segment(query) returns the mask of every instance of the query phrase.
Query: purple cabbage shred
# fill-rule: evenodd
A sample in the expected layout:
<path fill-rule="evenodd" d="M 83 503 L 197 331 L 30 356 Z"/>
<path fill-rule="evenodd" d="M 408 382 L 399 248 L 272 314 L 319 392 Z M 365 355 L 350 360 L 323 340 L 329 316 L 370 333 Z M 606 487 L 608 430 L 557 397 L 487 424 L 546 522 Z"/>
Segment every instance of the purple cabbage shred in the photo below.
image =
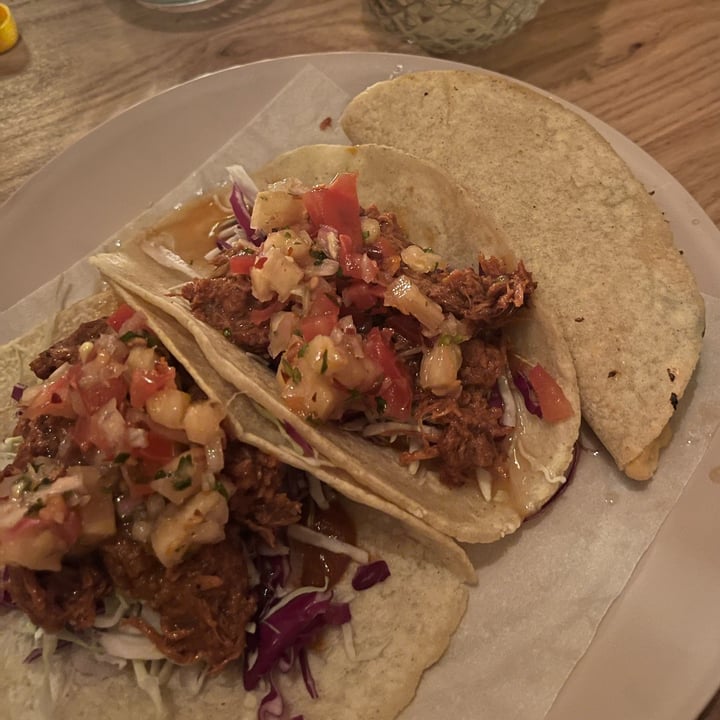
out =
<path fill-rule="evenodd" d="M 358 567 L 352 581 L 352 586 L 356 591 L 360 591 L 368 589 L 388 578 L 391 574 L 387 563 L 383 560 L 378 560 L 362 566 Z"/>
<path fill-rule="evenodd" d="M 283 426 L 289 437 L 303 449 L 303 455 L 307 457 L 314 457 L 315 453 L 312 447 L 298 431 L 288 421 L 283 421 Z"/>
<path fill-rule="evenodd" d="M 298 657 L 303 679 L 306 687 L 311 698 L 316 699 L 319 697 L 313 676 L 310 669 L 308 656 L 306 648 L 301 648 L 299 652 Z"/>
<path fill-rule="evenodd" d="M 258 709 L 258 720 L 275 720 L 282 717 L 284 709 L 284 705 L 282 697 L 275 687 L 271 680 L 270 682 L 270 690 L 263 698 Z"/>
<path fill-rule="evenodd" d="M 254 657 L 254 662 L 246 667 L 244 674 L 244 685 L 246 690 L 254 690 L 262 678 L 267 676 L 282 658 L 286 658 L 291 648 L 295 648 L 299 655 L 301 650 L 311 644 L 318 632 L 328 625 L 342 624 L 350 619 L 349 611 L 337 609 L 342 604 L 332 603 L 333 591 L 309 591 L 294 598 L 278 610 L 270 610 L 258 620 L 255 634 L 249 638 L 247 657 Z M 307 690 L 312 693 L 311 687 Z"/>
<path fill-rule="evenodd" d="M 542 411 L 535 397 L 535 393 L 527 377 L 523 374 L 519 372 L 513 372 L 512 375 L 514 383 L 517 388 L 523 396 L 526 408 L 531 413 L 542 419 Z"/>
<path fill-rule="evenodd" d="M 246 197 L 238 185 L 234 183 L 232 191 L 229 197 L 229 201 L 236 219 L 238 223 L 245 233 L 248 240 L 252 240 L 254 232 L 250 225 L 250 214 L 247 208 Z"/>

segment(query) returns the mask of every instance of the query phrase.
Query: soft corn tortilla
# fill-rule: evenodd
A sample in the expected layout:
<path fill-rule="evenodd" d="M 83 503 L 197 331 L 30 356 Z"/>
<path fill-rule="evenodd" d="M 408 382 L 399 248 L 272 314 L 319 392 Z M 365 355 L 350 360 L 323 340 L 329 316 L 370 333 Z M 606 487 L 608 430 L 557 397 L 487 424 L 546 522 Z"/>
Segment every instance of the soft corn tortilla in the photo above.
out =
<path fill-rule="evenodd" d="M 358 531 L 358 545 L 390 565 L 391 577 L 375 590 L 354 593 L 346 576 L 336 588 L 340 597 L 352 596 L 354 660 L 346 653 L 341 630 L 332 630 L 310 660 L 320 697 L 311 701 L 300 676 L 282 677 L 277 683 L 286 701 L 292 704 L 292 714 L 302 714 L 306 718 L 394 718 L 412 699 L 424 671 L 441 657 L 464 613 L 467 602 L 467 584 L 476 582 L 474 570 L 459 546 L 388 503 L 362 490 L 340 473 L 307 464 L 305 468 L 343 494 Z M 150 698 L 139 689 L 130 669 L 120 673 L 96 664 L 86 652 L 72 647 L 53 656 L 47 679 L 40 659 L 29 666 L 22 663 L 33 644 L 27 621 L 20 612 L 0 611 L 0 671 L 8 701 L 0 707 L 0 718 L 31 720 L 43 718 L 97 718 L 110 703 L 119 716 L 152 717 L 153 707 Z M 177 360 L 189 369 L 206 394 L 228 408 L 228 420 L 238 438 L 282 459 L 290 455 L 300 465 L 277 426 L 213 371 L 186 330 L 120 289 L 119 294 L 147 316 L 150 325 Z M 117 303 L 117 297 L 109 292 L 85 300 L 57 316 L 55 321 L 0 349 L 0 394 L 8 398 L 18 374 L 36 354 L 83 322 L 110 313 Z M 170 717 L 191 718 L 232 707 L 237 718 L 254 718 L 265 690 L 247 694 L 242 688 L 241 670 L 235 666 L 209 682 L 198 696 L 183 686 L 183 669 L 171 680 L 168 707 Z M 5 438 L 12 433 L 14 420 L 6 411 L 0 427 Z"/>
<path fill-rule="evenodd" d="M 704 306 L 692 274 L 673 243 L 670 227 L 643 187 L 609 145 L 585 120 L 557 103 L 525 87 L 483 72 L 433 71 L 410 74 L 372 86 L 349 103 L 341 122 L 352 142 L 388 144 L 437 163 L 465 187 L 495 223 L 503 229 L 516 253 L 525 259 L 539 283 L 539 292 L 556 312 L 575 361 L 584 417 L 625 474 L 637 480 L 649 479 L 657 466 L 659 451 L 671 438 L 668 424 L 697 364 L 704 327 Z"/>
<path fill-rule="evenodd" d="M 520 418 L 511 453 L 512 496 L 501 489 L 487 502 L 475 484 L 453 489 L 442 484 L 435 473 L 422 469 L 416 476 L 399 464 L 396 451 L 378 446 L 329 422 L 317 428 L 295 415 L 281 400 L 273 372 L 193 316 L 185 300 L 167 292 L 183 281 L 182 275 L 151 262 L 137 245 L 129 244 L 123 253 L 99 255 L 91 261 L 116 284 L 167 312 L 189 330 L 216 371 L 273 416 L 293 426 L 319 454 L 366 491 L 383 498 L 450 537 L 469 542 L 492 542 L 516 530 L 527 516 L 537 511 L 561 486 L 571 461 L 581 419 L 575 375 L 569 351 L 551 316 L 536 302 L 527 319 L 517 322 L 508 332 L 515 350 L 532 362 L 539 362 L 558 382 L 576 412 L 570 419 L 549 425 L 526 412 L 522 398 L 517 396 Z M 434 248 L 457 267 L 476 264 L 478 252 L 506 256 L 510 254 L 499 233 L 476 208 L 467 195 L 440 170 L 394 149 L 375 146 L 352 147 L 326 145 L 304 147 L 281 156 L 255 174 L 258 185 L 293 176 L 308 184 L 330 181 L 338 171 L 357 171 L 360 202 L 395 212 L 412 242 Z"/>

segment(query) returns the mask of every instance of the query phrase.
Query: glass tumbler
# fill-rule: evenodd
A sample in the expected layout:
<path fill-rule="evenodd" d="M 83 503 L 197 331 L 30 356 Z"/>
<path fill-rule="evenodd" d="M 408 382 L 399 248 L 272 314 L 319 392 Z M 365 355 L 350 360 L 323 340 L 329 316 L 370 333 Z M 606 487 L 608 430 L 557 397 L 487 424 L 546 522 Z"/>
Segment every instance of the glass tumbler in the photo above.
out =
<path fill-rule="evenodd" d="M 510 35 L 525 23 L 533 18 L 544 0 L 366 0 L 386 31 L 399 33 L 407 40 L 434 54 L 443 54 L 468 51 L 487 47 Z"/>

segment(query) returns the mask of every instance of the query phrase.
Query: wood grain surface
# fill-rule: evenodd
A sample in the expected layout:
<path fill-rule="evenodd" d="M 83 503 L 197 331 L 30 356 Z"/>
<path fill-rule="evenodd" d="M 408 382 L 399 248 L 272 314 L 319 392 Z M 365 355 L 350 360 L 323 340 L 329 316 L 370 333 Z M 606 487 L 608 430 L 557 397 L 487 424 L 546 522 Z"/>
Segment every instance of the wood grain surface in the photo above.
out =
<path fill-rule="evenodd" d="M 20 45 L 0 57 L 0 202 L 52 157 L 103 121 L 153 94 L 199 75 L 249 61 L 298 53 L 351 50 L 423 52 L 381 29 L 361 0 L 231 0 L 202 13 L 170 14 L 146 9 L 129 0 L 17 0 L 9 2 L 22 34 Z M 549 90 L 595 114 L 643 147 L 684 185 L 717 224 L 720 220 L 720 185 L 717 181 L 720 162 L 720 11 L 719 0 L 546 0 L 535 19 L 507 40 L 491 49 L 448 57 L 501 72 Z"/>
<path fill-rule="evenodd" d="M 0 57 L 0 203 L 49 160 L 99 124 L 144 99 L 198 75 L 260 59 L 302 53 L 336 51 L 390 51 L 422 54 L 421 50 L 382 30 L 362 0 L 229 0 L 209 11 L 179 15 L 147 10 L 130 0 L 7 0 L 21 31 L 21 43 Z M 720 215 L 720 0 L 546 0 L 535 19 L 513 36 L 491 49 L 446 57 L 504 73 L 546 89 L 586 109 L 639 144 L 679 180 L 718 225 Z M 720 720 L 719 702 L 704 713 L 703 720 Z"/>

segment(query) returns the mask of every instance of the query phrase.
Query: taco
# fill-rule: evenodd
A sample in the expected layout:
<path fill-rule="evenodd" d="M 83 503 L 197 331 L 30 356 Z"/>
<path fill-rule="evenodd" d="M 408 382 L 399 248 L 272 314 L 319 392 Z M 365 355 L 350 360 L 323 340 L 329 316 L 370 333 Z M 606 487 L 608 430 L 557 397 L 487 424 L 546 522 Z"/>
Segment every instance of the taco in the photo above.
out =
<path fill-rule="evenodd" d="M 674 244 L 670 227 L 648 192 L 604 139 L 580 115 L 541 94 L 512 81 L 485 72 L 433 71 L 408 74 L 370 87 L 350 102 L 341 121 L 351 141 L 385 143 L 436 163 L 460 183 L 507 236 L 512 248 L 527 262 L 540 286 L 538 291 L 557 314 L 576 366 L 584 417 L 624 473 L 635 480 L 649 480 L 656 468 L 661 450 L 671 439 L 670 421 L 698 362 L 704 327 L 704 305 L 693 275 Z"/>
<path fill-rule="evenodd" d="M 3 398 L 13 395 L 18 424 L 3 419 L 6 458 L 0 484 L 1 660 L 5 701 L 0 716 L 12 718 L 98 717 L 110 704 L 118 715 L 153 716 L 152 708 L 180 719 L 233 706 L 238 717 L 297 716 L 320 718 L 395 717 L 412 698 L 423 671 L 442 655 L 465 609 L 472 568 L 460 547 L 318 465 L 311 474 L 283 465 L 283 441 L 276 426 L 213 372 L 186 331 L 130 296 L 132 307 L 106 292 L 62 313 L 52 332 L 54 343 L 43 351 L 47 330 L 38 331 L 0 349 Z M 35 383 L 17 384 L 14 368 L 32 359 Z"/>
<path fill-rule="evenodd" d="M 572 360 L 550 315 L 537 303 L 527 304 L 535 285 L 529 272 L 510 255 L 500 236 L 442 171 L 392 149 L 380 147 L 310 146 L 285 154 L 255 174 L 262 191 L 254 199 L 252 217 L 242 206 L 240 185 L 235 184 L 230 195 L 237 212 L 229 236 L 224 232 L 211 277 L 182 278 L 176 268 L 195 275 L 197 266 L 166 263 L 168 248 L 147 240 L 126 246 L 124 252 L 97 256 L 91 261 L 112 280 L 170 314 L 189 329 L 216 371 L 295 433 L 304 448 L 342 469 L 363 487 L 453 537 L 467 542 L 491 542 L 513 531 L 559 490 L 571 461 L 580 419 Z M 244 193 L 255 192 L 244 178 Z"/>

